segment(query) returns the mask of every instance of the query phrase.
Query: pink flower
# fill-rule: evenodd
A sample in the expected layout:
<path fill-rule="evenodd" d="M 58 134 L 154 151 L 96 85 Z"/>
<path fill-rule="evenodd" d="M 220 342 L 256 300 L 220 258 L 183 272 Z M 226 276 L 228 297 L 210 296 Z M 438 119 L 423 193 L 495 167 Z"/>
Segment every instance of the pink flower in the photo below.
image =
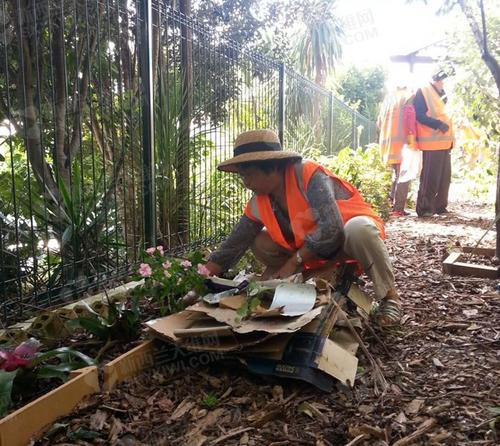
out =
<path fill-rule="evenodd" d="M 171 273 L 170 275 L 169 271 L 165 270 L 164 273 L 164 275 L 166 278 L 170 278 L 171 277 Z"/>
<path fill-rule="evenodd" d="M 8 372 L 13 371 L 20 367 L 28 365 L 36 356 L 41 345 L 40 342 L 32 338 L 22 343 L 13 351 L 0 351 L 0 369 L 4 370 Z"/>
<path fill-rule="evenodd" d="M 141 263 L 138 271 L 141 276 L 144 277 L 148 277 L 152 275 L 152 271 L 151 266 L 145 263 Z"/>
<path fill-rule="evenodd" d="M 168 261 L 165 261 L 162 265 L 165 270 L 168 270 L 171 266 L 172 265 L 171 262 L 167 260 Z"/>
<path fill-rule="evenodd" d="M 198 264 L 197 267 L 197 273 L 202 276 L 205 277 L 206 277 L 210 276 L 211 272 L 210 271 L 206 266 L 202 264 Z"/>
<path fill-rule="evenodd" d="M 189 260 L 185 260 L 180 263 L 180 264 L 182 267 L 186 269 L 192 266 L 192 264 Z"/>
<path fill-rule="evenodd" d="M 151 247 L 147 249 L 146 248 L 146 253 L 149 255 L 154 255 L 154 254 L 156 250 L 156 248 L 155 247 Z"/>
<path fill-rule="evenodd" d="M 164 254 L 164 250 L 163 246 L 160 245 L 156 247 L 156 249 L 160 254 L 162 257 Z"/>
<path fill-rule="evenodd" d="M 27 365 L 30 361 L 25 360 L 16 356 L 13 352 L 9 351 L 0 351 L 0 369 L 9 372 L 16 370 L 19 367 Z"/>

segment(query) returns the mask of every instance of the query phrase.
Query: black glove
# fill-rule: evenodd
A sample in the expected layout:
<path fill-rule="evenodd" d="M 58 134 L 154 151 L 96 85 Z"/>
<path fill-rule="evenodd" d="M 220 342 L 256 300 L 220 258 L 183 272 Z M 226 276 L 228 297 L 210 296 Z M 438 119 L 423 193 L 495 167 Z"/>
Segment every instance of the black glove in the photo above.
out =
<path fill-rule="evenodd" d="M 444 133 L 446 133 L 449 129 L 449 125 L 444 122 L 441 122 L 438 127 L 438 129 Z"/>

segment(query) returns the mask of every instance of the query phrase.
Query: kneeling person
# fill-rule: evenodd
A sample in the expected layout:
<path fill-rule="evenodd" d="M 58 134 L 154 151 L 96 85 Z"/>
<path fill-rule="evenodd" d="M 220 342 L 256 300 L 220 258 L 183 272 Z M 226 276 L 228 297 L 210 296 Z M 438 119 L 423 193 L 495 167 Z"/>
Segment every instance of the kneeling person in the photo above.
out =
<path fill-rule="evenodd" d="M 212 274 L 219 274 L 234 265 L 250 247 L 257 258 L 267 267 L 262 278 L 285 278 L 304 269 L 316 269 L 346 256 L 355 259 L 373 282 L 376 296 L 380 303 L 377 317 L 380 324 L 386 326 L 398 324 L 401 313 L 400 299 L 394 287 L 394 277 L 387 250 L 383 242 L 384 234 L 383 222 L 364 200 L 356 188 L 317 163 L 303 160 L 298 153 L 283 151 L 276 133 L 270 130 L 256 130 L 240 134 L 235 141 L 234 157 L 218 165 L 219 170 L 239 174 L 246 188 L 252 190 L 254 194 L 248 203 L 244 214 L 219 249 L 212 253 L 206 266 Z"/>

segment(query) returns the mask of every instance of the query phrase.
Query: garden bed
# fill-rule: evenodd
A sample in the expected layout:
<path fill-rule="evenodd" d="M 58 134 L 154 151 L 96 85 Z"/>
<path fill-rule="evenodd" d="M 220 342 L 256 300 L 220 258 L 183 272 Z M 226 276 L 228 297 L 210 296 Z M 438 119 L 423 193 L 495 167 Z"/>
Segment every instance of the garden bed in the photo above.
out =
<path fill-rule="evenodd" d="M 499 271 L 498 266 L 493 264 L 493 259 L 495 255 L 495 250 L 487 248 L 478 248 L 464 247 L 458 252 L 453 252 L 443 261 L 443 271 L 448 274 L 458 276 L 467 276 L 483 278 L 495 279 L 499 277 Z"/>
<path fill-rule="evenodd" d="M 0 420 L 0 446 L 24 446 L 29 443 L 32 438 L 36 438 L 45 428 L 62 416 L 66 415 L 87 396 L 100 392 L 97 367 L 91 366 L 71 373 L 72 378 L 58 387 L 10 414 Z"/>

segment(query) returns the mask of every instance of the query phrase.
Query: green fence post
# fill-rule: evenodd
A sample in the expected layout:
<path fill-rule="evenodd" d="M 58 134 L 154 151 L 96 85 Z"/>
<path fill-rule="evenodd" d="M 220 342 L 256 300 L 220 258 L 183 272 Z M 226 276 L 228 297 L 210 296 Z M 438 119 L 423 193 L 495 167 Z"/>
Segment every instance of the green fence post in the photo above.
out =
<path fill-rule="evenodd" d="M 279 87 L 278 110 L 278 133 L 281 144 L 284 146 L 285 121 L 285 66 L 283 62 L 279 66 Z"/>
<path fill-rule="evenodd" d="M 154 138 L 153 92 L 152 42 L 152 0 L 140 0 L 140 49 L 139 53 L 140 61 L 140 89 L 142 109 L 142 131 L 143 153 L 143 201 L 144 223 L 144 238 L 146 246 L 156 246 L 156 227 L 155 208 L 156 204 L 155 195 Z"/>

